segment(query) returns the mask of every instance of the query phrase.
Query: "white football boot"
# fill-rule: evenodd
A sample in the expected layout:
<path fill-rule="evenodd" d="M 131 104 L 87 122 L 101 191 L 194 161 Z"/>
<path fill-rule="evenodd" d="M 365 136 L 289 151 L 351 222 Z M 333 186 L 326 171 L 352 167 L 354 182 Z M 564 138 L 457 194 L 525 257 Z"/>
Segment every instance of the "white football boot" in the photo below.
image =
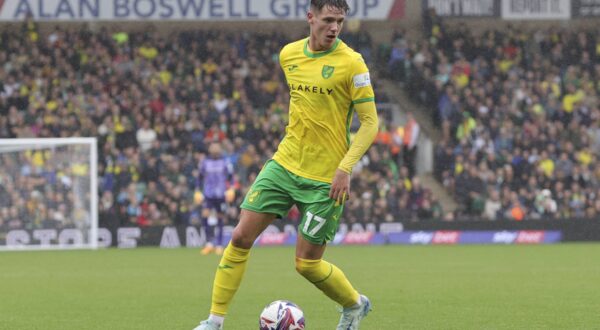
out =
<path fill-rule="evenodd" d="M 371 304 L 369 299 L 365 295 L 360 295 L 360 304 L 353 307 L 343 308 L 341 317 L 338 325 L 336 330 L 358 330 L 360 322 L 368 314 L 371 309 Z"/>
<path fill-rule="evenodd" d="M 210 320 L 206 320 L 199 323 L 201 324 L 192 330 L 221 330 L 223 329 L 222 325 L 220 325 Z"/>

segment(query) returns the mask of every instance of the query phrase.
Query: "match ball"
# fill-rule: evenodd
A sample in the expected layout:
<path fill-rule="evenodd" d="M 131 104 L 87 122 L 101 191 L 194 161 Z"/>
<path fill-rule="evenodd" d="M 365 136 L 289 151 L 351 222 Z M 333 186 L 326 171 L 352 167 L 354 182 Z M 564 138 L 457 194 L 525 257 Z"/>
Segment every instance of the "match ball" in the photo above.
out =
<path fill-rule="evenodd" d="M 260 314 L 259 323 L 259 330 L 298 330 L 305 329 L 305 321 L 303 313 L 299 306 L 298 306 L 292 302 L 284 300 L 277 300 L 267 305 Z"/>

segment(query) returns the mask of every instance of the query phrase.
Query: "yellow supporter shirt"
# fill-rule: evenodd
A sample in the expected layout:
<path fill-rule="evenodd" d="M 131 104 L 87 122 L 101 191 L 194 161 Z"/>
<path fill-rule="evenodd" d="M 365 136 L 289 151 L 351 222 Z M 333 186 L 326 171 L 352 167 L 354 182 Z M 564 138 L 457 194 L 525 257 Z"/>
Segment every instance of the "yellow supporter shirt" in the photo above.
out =
<path fill-rule="evenodd" d="M 335 172 L 350 147 L 350 127 L 354 110 L 354 105 L 367 102 L 374 102 L 374 93 L 370 80 L 369 71 L 361 56 L 338 38 L 330 50 L 316 53 L 310 52 L 307 38 L 285 45 L 280 54 L 280 63 L 286 77 L 290 92 L 289 122 L 286 128 L 286 134 L 273 158 L 286 169 L 299 176 L 331 184 Z"/>
<path fill-rule="evenodd" d="M 565 111 L 569 113 L 573 112 L 576 103 L 580 101 L 585 97 L 585 93 L 584 93 L 580 90 L 579 90 L 574 94 L 566 94 L 563 99 L 563 107 Z"/>
<path fill-rule="evenodd" d="M 582 165 L 587 166 L 592 162 L 592 154 L 588 151 L 590 150 L 583 150 L 578 153 L 577 154 L 577 159 Z"/>
<path fill-rule="evenodd" d="M 461 89 L 465 88 L 468 84 L 470 79 L 468 78 L 470 77 L 463 73 L 459 73 L 461 74 L 458 74 L 453 77 L 453 81 L 457 84 L 457 86 Z"/>
<path fill-rule="evenodd" d="M 87 175 L 89 171 L 88 170 L 88 164 L 82 163 L 78 163 L 76 162 L 71 165 L 72 174 L 79 177 L 83 177 Z"/>
<path fill-rule="evenodd" d="M 541 161 L 540 160 L 539 167 L 544 173 L 547 177 L 551 177 L 553 174 L 555 166 L 553 160 L 548 158 Z"/>
<path fill-rule="evenodd" d="M 152 60 L 158 56 L 158 51 L 155 47 L 149 46 L 150 47 L 143 46 L 139 48 L 139 52 L 141 56 L 149 60 Z"/>
<path fill-rule="evenodd" d="M 159 72 L 159 77 L 161 82 L 164 86 L 168 86 L 169 85 L 171 80 L 172 80 L 172 75 L 170 71 L 166 70 L 163 70 Z"/>

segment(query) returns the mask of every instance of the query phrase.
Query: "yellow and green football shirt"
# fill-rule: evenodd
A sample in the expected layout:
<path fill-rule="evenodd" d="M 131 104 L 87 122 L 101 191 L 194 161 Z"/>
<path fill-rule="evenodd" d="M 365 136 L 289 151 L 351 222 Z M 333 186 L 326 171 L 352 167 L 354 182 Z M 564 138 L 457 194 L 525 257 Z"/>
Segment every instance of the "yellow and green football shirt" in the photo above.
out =
<path fill-rule="evenodd" d="M 371 83 L 368 69 L 361 55 L 353 50 L 338 38 L 330 50 L 315 53 L 310 51 L 307 38 L 285 45 L 280 54 L 280 63 L 286 77 L 290 92 L 289 122 L 286 128 L 286 135 L 279 145 L 273 159 L 294 174 L 310 179 L 331 183 L 335 172 L 350 146 L 350 136 L 349 132 L 354 110 L 353 105 L 366 102 L 374 102 L 374 93 Z"/>

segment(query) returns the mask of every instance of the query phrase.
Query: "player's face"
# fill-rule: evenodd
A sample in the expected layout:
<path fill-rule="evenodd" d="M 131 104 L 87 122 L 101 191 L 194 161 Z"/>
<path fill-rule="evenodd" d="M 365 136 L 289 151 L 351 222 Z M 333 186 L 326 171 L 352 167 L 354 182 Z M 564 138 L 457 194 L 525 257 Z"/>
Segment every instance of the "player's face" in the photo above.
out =
<path fill-rule="evenodd" d="M 209 154 L 210 154 L 212 158 L 216 159 L 220 157 L 221 155 L 221 149 L 219 145 L 217 144 L 211 144 L 209 147 Z"/>
<path fill-rule="evenodd" d="M 342 29 L 345 18 L 345 14 L 344 11 L 338 8 L 330 6 L 326 6 L 319 10 L 312 10 L 308 12 L 307 16 L 311 31 L 310 46 L 313 51 L 322 51 L 331 48 L 336 40 Z"/>

